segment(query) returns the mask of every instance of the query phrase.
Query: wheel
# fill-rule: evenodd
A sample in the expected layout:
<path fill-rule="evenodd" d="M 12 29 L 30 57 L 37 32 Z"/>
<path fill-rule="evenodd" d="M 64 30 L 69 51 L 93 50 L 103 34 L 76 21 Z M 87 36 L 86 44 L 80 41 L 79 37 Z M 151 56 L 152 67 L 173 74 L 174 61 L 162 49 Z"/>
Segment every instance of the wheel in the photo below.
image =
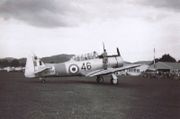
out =
<path fill-rule="evenodd" d="M 104 82 L 104 78 L 99 76 L 98 76 L 96 80 L 97 84 L 98 83 Z"/>
<path fill-rule="evenodd" d="M 118 84 L 118 79 L 114 79 L 112 78 L 111 80 L 111 84 L 116 85 Z"/>
<path fill-rule="evenodd" d="M 100 83 L 100 80 L 102 79 L 98 78 L 96 80 L 97 83 Z"/>
<path fill-rule="evenodd" d="M 113 72 L 111 75 L 111 84 L 115 85 L 118 84 L 118 78 Z"/>

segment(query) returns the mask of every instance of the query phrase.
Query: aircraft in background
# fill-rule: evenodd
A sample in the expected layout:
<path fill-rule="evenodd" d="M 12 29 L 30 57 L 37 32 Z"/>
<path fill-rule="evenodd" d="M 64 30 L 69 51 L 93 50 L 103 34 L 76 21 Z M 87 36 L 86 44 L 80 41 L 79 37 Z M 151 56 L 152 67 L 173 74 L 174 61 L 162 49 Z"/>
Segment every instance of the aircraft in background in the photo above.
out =
<path fill-rule="evenodd" d="M 115 55 L 107 55 L 107 53 L 104 44 L 103 45 L 103 51 L 104 51 L 101 55 L 97 55 L 96 51 L 92 54 L 88 54 L 84 56 L 75 56 L 68 61 L 63 63 L 50 64 L 46 64 L 41 61 L 41 59 L 34 55 L 29 57 L 27 57 L 25 69 L 25 74 L 24 72 L 25 77 L 30 78 L 35 78 L 37 77 L 41 79 L 43 83 L 44 81 L 45 83 L 44 77 L 51 77 L 56 76 L 60 77 L 67 76 L 79 76 L 92 77 L 96 77 L 97 84 L 98 83 L 100 83 L 104 81 L 103 75 L 111 75 L 111 79 L 110 80 L 111 84 L 118 84 L 118 78 L 116 74 L 116 72 L 128 69 L 133 68 L 140 66 L 140 64 L 135 64 L 125 65 L 124 67 L 124 62 L 117 47 L 117 54 Z"/>

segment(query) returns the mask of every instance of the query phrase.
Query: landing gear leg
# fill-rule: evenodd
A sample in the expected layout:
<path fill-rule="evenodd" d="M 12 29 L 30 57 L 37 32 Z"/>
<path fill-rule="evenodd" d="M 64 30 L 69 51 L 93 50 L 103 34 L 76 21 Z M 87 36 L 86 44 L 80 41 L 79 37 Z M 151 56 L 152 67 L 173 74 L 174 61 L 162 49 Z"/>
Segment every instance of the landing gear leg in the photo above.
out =
<path fill-rule="evenodd" d="M 96 82 L 99 83 L 100 83 L 104 82 L 104 78 L 101 76 L 97 76 Z"/>
<path fill-rule="evenodd" d="M 116 85 L 118 84 L 118 77 L 113 73 L 111 76 L 111 84 Z"/>

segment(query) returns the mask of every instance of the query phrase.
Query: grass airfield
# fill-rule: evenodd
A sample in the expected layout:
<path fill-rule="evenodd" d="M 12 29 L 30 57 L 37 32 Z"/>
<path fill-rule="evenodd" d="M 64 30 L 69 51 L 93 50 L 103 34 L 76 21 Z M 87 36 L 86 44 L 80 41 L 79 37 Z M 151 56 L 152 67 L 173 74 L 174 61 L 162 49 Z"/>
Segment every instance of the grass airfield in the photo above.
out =
<path fill-rule="evenodd" d="M 3 119 L 180 119 L 180 80 L 160 79 L 149 79 L 141 77 L 119 77 L 119 85 L 111 85 L 109 76 L 103 77 L 105 78 L 105 82 L 101 84 L 97 84 L 95 78 L 79 77 L 65 77 L 47 78 L 45 84 L 43 84 L 37 79 L 28 79 L 24 78 L 23 74 L 19 72 L 0 72 L 0 118 Z"/>

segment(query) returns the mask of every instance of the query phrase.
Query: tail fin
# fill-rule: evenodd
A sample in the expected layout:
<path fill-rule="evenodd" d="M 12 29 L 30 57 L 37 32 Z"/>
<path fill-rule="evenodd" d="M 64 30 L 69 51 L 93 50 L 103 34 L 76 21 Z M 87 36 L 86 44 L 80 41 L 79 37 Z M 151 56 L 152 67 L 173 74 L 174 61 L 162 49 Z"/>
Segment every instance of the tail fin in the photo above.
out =
<path fill-rule="evenodd" d="M 31 78 L 35 77 L 34 71 L 35 69 L 33 59 L 34 59 L 33 56 L 28 56 L 26 60 L 25 71 L 24 75 L 26 76 L 24 77 Z"/>
<path fill-rule="evenodd" d="M 25 71 L 24 75 L 26 76 L 24 77 L 30 78 L 34 78 L 35 77 L 35 73 L 34 73 L 37 69 L 38 71 L 39 66 L 43 66 L 45 64 L 38 58 L 36 57 L 38 56 L 33 55 L 35 56 L 31 56 L 27 57 L 26 62 Z"/>

